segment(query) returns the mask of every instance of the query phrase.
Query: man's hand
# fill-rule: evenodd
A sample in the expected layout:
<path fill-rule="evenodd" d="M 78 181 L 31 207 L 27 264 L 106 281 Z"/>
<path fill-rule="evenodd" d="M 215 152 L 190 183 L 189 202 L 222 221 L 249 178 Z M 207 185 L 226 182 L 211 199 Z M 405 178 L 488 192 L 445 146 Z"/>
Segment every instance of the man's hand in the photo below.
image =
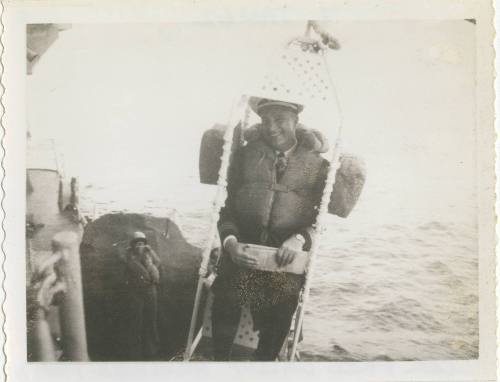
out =
<path fill-rule="evenodd" d="M 236 238 L 231 238 L 225 243 L 224 247 L 229 253 L 233 262 L 238 265 L 242 267 L 251 268 L 255 268 L 257 265 L 257 260 L 253 257 L 247 254 L 246 250 L 249 246 L 238 242 Z"/>
<path fill-rule="evenodd" d="M 145 251 L 144 251 L 147 256 L 150 257 L 152 261 L 155 266 L 159 266 L 161 262 L 160 259 L 157 254 L 151 247 L 150 245 L 146 244 L 145 247 Z"/>
<path fill-rule="evenodd" d="M 293 262 L 295 258 L 302 249 L 303 245 L 303 242 L 295 237 L 295 235 L 286 240 L 278 250 L 275 256 L 275 260 L 279 267 L 284 267 Z"/>
<path fill-rule="evenodd" d="M 146 266 L 150 266 L 153 265 L 153 262 L 150 255 L 146 253 L 145 252 L 144 258 L 144 262 Z"/>

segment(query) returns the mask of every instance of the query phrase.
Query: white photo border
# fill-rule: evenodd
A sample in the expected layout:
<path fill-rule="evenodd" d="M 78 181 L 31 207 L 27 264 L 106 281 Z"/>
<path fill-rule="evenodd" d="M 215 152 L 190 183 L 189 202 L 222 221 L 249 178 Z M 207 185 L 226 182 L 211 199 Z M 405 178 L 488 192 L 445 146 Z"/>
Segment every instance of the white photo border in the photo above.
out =
<path fill-rule="evenodd" d="M 259 0 L 251 2 L 218 0 L 185 2 L 173 1 L 88 2 L 60 1 L 10 1 L 4 3 L 3 21 L 5 32 L 2 39 L 5 49 L 3 57 L 4 73 L 2 82 L 6 89 L 2 102 L 6 111 L 2 121 L 5 129 L 4 144 L 6 156 L 3 162 L 5 173 L 4 185 L 5 237 L 3 247 L 6 255 L 5 268 L 5 291 L 6 373 L 9 381 L 54 381 L 81 380 L 104 381 L 155 381 L 228 380 L 249 381 L 269 379 L 359 381 L 363 380 L 408 381 L 494 380 L 496 373 L 495 257 L 495 211 L 492 207 L 495 200 L 494 153 L 494 87 L 493 6 L 487 0 L 443 1 L 428 0 L 391 2 L 365 1 L 356 3 L 343 1 L 319 1 L 311 4 L 306 1 L 286 1 Z M 477 128 L 479 268 L 479 325 L 480 329 L 479 360 L 473 361 L 349 362 L 244 364 L 210 363 L 89 363 L 28 364 L 26 357 L 26 344 L 25 253 L 25 138 L 25 26 L 29 23 L 104 23 L 234 21 L 271 20 L 281 21 L 306 19 L 351 20 L 425 20 L 476 19 L 476 76 Z"/>

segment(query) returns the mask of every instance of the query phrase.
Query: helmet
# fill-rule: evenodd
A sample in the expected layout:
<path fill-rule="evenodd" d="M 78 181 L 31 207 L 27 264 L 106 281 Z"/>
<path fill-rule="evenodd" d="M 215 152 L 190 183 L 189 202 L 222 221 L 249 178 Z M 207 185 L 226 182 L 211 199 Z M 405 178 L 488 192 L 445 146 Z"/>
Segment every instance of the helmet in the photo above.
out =
<path fill-rule="evenodd" d="M 138 242 L 143 241 L 141 242 L 147 243 L 147 239 L 145 234 L 143 232 L 137 231 L 133 233 L 133 237 L 131 241 L 131 245 L 133 245 Z"/>

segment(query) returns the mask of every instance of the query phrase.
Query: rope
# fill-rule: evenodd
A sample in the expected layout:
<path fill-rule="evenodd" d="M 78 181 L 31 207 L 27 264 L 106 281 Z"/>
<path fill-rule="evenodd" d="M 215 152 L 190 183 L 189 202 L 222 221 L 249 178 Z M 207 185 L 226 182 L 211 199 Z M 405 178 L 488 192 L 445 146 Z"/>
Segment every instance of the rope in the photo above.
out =
<path fill-rule="evenodd" d="M 191 356 L 191 349 L 193 342 L 201 299 L 201 295 L 204 284 L 203 279 L 207 273 L 208 264 L 210 260 L 210 255 L 217 232 L 217 224 L 220 218 L 220 209 L 225 205 L 227 182 L 227 176 L 235 126 L 232 122 L 232 118 L 234 106 L 231 111 L 224 137 L 223 150 L 219 172 L 217 187 L 217 191 L 212 210 L 210 229 L 208 234 L 207 243 L 202 254 L 202 259 L 199 270 L 199 274 L 189 333 L 183 360 L 188 361 Z M 248 123 L 249 109 L 247 98 L 243 97 L 242 101 L 247 104 L 242 124 L 244 127 Z"/>
<path fill-rule="evenodd" d="M 333 149 L 331 161 L 324 188 L 316 221 L 314 225 L 315 229 L 312 235 L 312 246 L 309 255 L 310 258 L 306 268 L 304 288 L 302 294 L 302 302 L 298 312 L 297 322 L 296 322 L 291 352 L 290 351 L 289 361 L 294 361 L 304 317 L 305 308 L 310 296 L 310 285 L 312 278 L 320 240 L 324 230 L 324 225 L 325 219 L 328 213 L 328 207 L 335 182 L 336 173 L 340 165 L 340 153 L 342 126 L 342 112 L 334 83 L 330 72 L 328 63 L 323 53 L 323 62 L 328 73 L 329 80 L 334 97 L 336 106 L 339 113 L 339 128 L 335 145 Z"/>
<path fill-rule="evenodd" d="M 203 278 L 206 274 L 214 239 L 217 233 L 217 224 L 220 218 L 220 209 L 225 205 L 227 182 L 227 174 L 229 166 L 229 162 L 233 140 L 234 128 L 230 118 L 224 137 L 223 152 L 221 160 L 221 165 L 219 169 L 217 188 L 217 193 L 213 205 L 210 228 L 208 236 L 207 245 L 205 246 L 199 271 L 199 276 Z"/>
<path fill-rule="evenodd" d="M 55 296 L 60 292 L 64 292 L 66 288 L 65 284 L 60 279 L 56 270 L 57 264 L 61 259 L 61 255 L 57 253 L 53 253 L 36 267 L 32 277 L 30 290 L 34 299 L 35 306 L 30 308 L 40 308 L 47 312 L 54 301 Z"/>
<path fill-rule="evenodd" d="M 322 28 L 317 21 L 311 21 L 308 21 L 308 30 L 311 29 L 319 35 L 320 35 L 322 44 L 327 47 L 331 49 L 336 50 L 340 49 L 340 44 L 337 39 L 336 39 L 329 33 Z"/>
<path fill-rule="evenodd" d="M 301 47 L 303 51 L 308 51 L 318 53 L 327 49 L 338 50 L 341 48 L 339 41 L 326 31 L 319 25 L 317 21 L 310 20 L 307 22 L 306 29 L 304 35 L 294 38 L 287 43 L 287 47 L 293 44 L 297 44 Z M 311 38 L 311 31 L 313 31 L 319 35 L 320 40 L 315 39 Z"/>

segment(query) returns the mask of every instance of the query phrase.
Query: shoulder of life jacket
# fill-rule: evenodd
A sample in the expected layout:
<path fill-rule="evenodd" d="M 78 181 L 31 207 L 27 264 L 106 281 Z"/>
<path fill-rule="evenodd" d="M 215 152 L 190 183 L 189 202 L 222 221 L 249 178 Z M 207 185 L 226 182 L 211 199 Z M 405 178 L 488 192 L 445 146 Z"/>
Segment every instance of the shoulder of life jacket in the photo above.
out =
<path fill-rule="evenodd" d="M 359 198 L 366 179 L 366 167 L 364 161 L 358 156 L 352 154 L 344 153 L 340 155 L 340 166 L 337 171 L 333 188 L 328 208 L 329 213 L 345 218 L 351 213 Z M 218 180 L 224 141 L 224 136 L 225 126 L 221 125 L 217 125 L 203 133 L 201 142 L 199 158 L 199 166 L 200 182 L 204 184 L 216 185 Z M 233 136 L 232 155 L 240 147 L 241 135 L 241 130 L 238 125 Z M 307 131 L 305 127 L 301 133 L 309 137 L 316 130 Z M 246 135 L 258 133 L 252 132 L 244 134 Z M 325 149 L 322 144 L 321 150 Z"/>

